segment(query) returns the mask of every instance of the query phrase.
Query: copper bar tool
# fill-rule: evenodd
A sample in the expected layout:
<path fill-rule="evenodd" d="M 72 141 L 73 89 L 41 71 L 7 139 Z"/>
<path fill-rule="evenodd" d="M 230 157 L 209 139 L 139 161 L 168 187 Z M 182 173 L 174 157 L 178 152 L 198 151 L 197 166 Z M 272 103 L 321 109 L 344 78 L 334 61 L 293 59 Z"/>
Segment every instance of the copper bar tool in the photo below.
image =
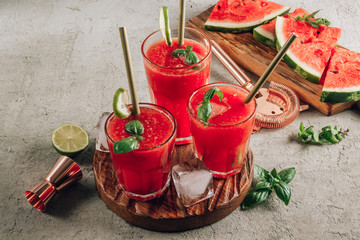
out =
<path fill-rule="evenodd" d="M 61 156 L 53 167 L 44 179 L 36 184 L 27 191 L 26 190 L 25 195 L 30 204 L 38 210 L 42 212 L 46 210 L 46 206 L 55 195 L 58 192 L 62 190 L 70 185 L 75 182 L 79 181 L 82 177 L 82 172 L 79 166 L 70 158 L 66 156 Z"/>

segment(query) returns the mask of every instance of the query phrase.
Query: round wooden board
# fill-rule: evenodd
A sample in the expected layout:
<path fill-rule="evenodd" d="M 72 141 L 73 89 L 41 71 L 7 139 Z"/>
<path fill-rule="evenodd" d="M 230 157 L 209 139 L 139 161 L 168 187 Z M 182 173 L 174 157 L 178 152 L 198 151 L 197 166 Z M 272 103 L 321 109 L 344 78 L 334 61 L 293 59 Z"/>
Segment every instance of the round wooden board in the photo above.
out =
<path fill-rule="evenodd" d="M 250 187 L 254 172 L 253 152 L 249 149 L 247 158 L 240 173 L 229 177 L 225 179 L 220 179 L 214 178 L 213 182 L 215 196 L 189 207 L 184 207 L 177 195 L 175 188 L 172 182 L 162 197 L 145 202 L 129 199 L 122 191 L 118 183 L 115 170 L 109 153 L 95 151 L 93 163 L 94 173 L 95 180 L 98 192 L 101 198 L 110 209 L 118 215 L 130 223 L 140 227 L 152 230 L 168 232 L 181 231 L 202 227 L 211 224 L 220 220 L 239 207 Z M 192 144 L 176 147 L 173 157 L 173 164 L 195 157 Z"/>

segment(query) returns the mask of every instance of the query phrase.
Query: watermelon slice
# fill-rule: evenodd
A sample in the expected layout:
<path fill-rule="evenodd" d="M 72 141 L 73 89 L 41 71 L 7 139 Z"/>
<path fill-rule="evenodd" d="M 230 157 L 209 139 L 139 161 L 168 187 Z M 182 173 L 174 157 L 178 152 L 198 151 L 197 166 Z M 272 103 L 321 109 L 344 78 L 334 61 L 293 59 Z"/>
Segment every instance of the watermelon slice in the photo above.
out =
<path fill-rule="evenodd" d="M 286 14 L 290 8 L 276 3 L 264 0 L 220 0 L 215 6 L 211 14 L 205 24 L 205 29 L 215 31 L 238 33 L 249 31 L 258 26 L 265 23 L 269 22 L 277 16 Z"/>
<path fill-rule="evenodd" d="M 332 103 L 347 102 L 351 102 L 360 100 L 360 53 L 336 47 L 334 51 L 334 54 L 331 58 L 327 71 L 323 74 L 324 83 L 321 96 L 319 101 Z"/>
<path fill-rule="evenodd" d="M 322 26 L 318 29 L 310 25 L 305 21 L 298 21 L 291 18 L 277 17 L 275 26 L 276 46 L 278 50 L 282 47 L 293 32 L 295 32 L 298 36 L 298 37 L 284 56 L 285 63 L 296 72 L 308 80 L 315 83 L 319 83 L 321 77 L 331 56 L 332 51 L 341 35 L 341 29 L 333 27 L 326 27 Z"/>
<path fill-rule="evenodd" d="M 276 48 L 275 39 L 275 27 L 276 19 L 273 20 L 267 24 L 261 25 L 255 28 L 254 27 L 253 34 L 254 38 L 261 42 L 274 48 Z M 294 17 L 301 16 L 301 18 L 304 14 L 309 15 L 309 14 L 306 10 L 302 8 L 297 8 L 294 12 L 286 14 L 284 17 L 287 18 L 290 16 L 296 18 Z"/>

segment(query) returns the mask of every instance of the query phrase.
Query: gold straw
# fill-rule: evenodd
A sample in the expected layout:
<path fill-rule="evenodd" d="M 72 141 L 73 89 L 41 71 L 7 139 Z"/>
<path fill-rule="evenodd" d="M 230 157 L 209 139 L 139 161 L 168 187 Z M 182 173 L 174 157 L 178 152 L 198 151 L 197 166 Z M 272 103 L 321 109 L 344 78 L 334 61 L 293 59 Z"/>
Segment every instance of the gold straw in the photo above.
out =
<path fill-rule="evenodd" d="M 140 110 L 137 96 L 135 83 L 134 79 L 133 68 L 129 49 L 128 44 L 127 36 L 126 27 L 119 27 L 120 36 L 121 40 L 124 57 L 127 74 L 131 97 L 133 108 L 133 112 L 136 116 L 140 114 Z"/>
<path fill-rule="evenodd" d="M 185 1 L 187 0 L 180 0 L 179 17 L 178 35 L 178 45 L 181 46 L 184 44 L 184 36 L 185 18 Z"/>
<path fill-rule="evenodd" d="M 254 86 L 244 101 L 244 103 L 249 103 L 257 93 L 266 81 L 283 57 L 294 41 L 297 37 L 296 33 L 292 33 L 292 34 L 284 45 L 280 50 L 263 74 Z"/>

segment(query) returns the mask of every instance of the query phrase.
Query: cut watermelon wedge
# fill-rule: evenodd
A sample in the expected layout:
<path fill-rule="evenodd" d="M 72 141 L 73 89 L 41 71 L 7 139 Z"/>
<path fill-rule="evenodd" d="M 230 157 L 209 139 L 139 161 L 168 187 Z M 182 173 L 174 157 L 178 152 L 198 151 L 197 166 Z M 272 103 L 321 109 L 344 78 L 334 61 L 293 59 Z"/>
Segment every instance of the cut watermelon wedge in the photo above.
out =
<path fill-rule="evenodd" d="M 298 37 L 284 56 L 285 63 L 296 72 L 308 80 L 315 83 L 319 83 L 320 79 L 331 56 L 331 53 L 341 35 L 341 29 L 333 27 L 325 27 L 323 26 L 319 29 L 313 27 L 304 21 L 298 21 L 291 18 L 277 17 L 275 26 L 276 46 L 278 50 L 282 47 L 293 32 L 297 34 Z"/>
<path fill-rule="evenodd" d="M 320 101 L 325 102 L 333 103 L 346 102 L 351 102 L 360 100 L 360 53 L 336 47 L 334 51 L 334 55 L 332 56 L 327 70 L 325 74 L 323 75 L 324 79 L 324 83 L 321 96 Z"/>
<path fill-rule="evenodd" d="M 276 19 L 275 19 L 270 22 L 266 24 L 258 26 L 259 27 L 254 28 L 253 33 L 254 38 L 261 42 L 274 48 L 276 48 L 275 39 L 275 29 Z M 306 10 L 302 8 L 297 8 L 294 12 L 286 14 L 284 17 L 289 19 L 289 16 L 294 17 L 301 16 L 301 18 L 304 14 L 309 15 L 309 14 Z"/>
<path fill-rule="evenodd" d="M 278 16 L 286 14 L 290 8 L 276 3 L 264 0 L 245 0 L 241 1 L 235 0 L 220 0 L 215 6 L 211 14 L 205 24 L 205 29 L 215 31 L 238 33 L 249 31 L 256 27 L 260 25 L 268 22 Z"/>

